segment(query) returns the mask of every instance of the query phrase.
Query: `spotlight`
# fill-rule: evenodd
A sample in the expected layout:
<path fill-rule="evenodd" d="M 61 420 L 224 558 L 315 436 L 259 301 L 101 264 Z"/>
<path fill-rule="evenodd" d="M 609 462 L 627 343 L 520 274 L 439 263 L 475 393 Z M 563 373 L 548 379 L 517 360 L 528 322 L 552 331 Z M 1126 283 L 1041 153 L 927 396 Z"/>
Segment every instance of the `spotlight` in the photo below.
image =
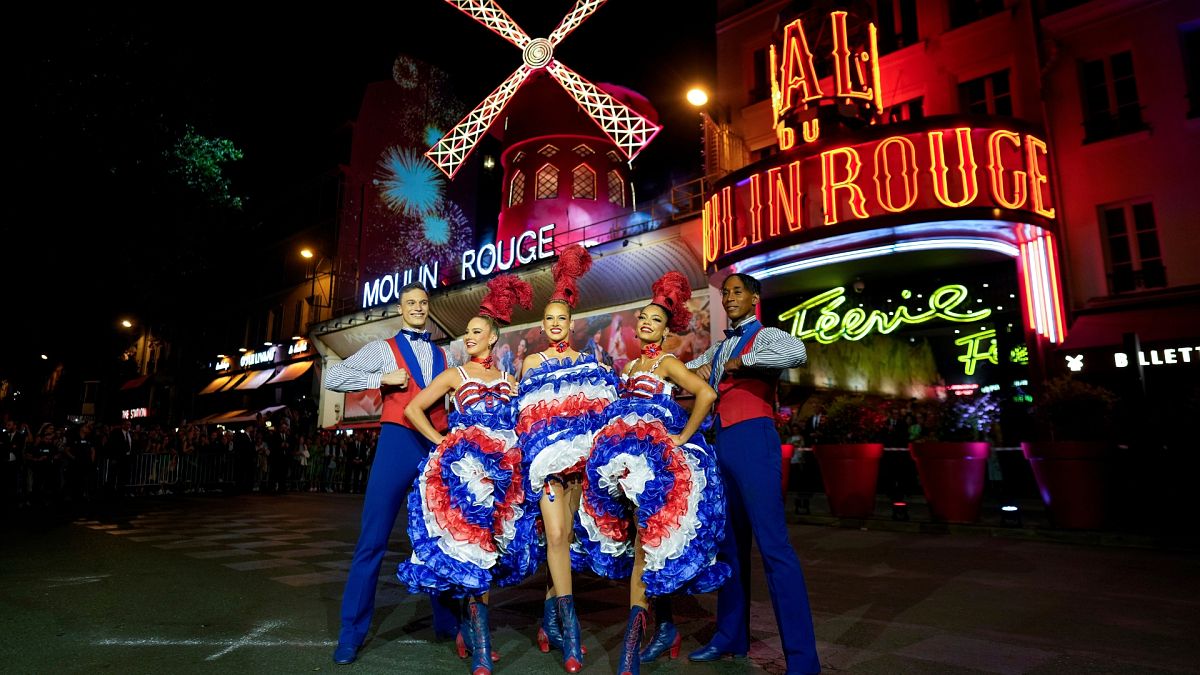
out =
<path fill-rule="evenodd" d="M 1018 505 L 1013 500 L 1005 500 L 1000 507 L 1001 515 L 1001 524 L 1017 527 L 1022 527 L 1022 516 Z"/>
<path fill-rule="evenodd" d="M 906 522 L 910 520 L 908 509 L 908 502 L 901 500 L 893 500 L 892 505 L 892 521 L 904 521 Z"/>
<path fill-rule="evenodd" d="M 856 293 L 862 293 L 865 289 L 865 283 L 861 277 L 856 277 L 852 285 L 853 289 Z"/>

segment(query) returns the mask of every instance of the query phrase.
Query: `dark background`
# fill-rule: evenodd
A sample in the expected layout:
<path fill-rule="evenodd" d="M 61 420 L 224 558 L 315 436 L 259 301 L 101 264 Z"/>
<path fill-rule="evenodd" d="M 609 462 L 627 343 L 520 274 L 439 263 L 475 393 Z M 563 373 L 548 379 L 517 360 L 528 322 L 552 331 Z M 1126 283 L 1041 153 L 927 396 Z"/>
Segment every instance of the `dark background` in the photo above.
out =
<path fill-rule="evenodd" d="M 43 352 L 81 376 L 129 346 L 129 333 L 116 325 L 123 315 L 154 326 L 158 334 L 177 343 L 206 322 L 232 319 L 227 298 L 269 290 L 245 288 L 255 254 L 288 234 L 265 224 L 274 205 L 290 201 L 348 156 L 347 122 L 355 117 L 366 82 L 390 80 L 393 60 L 401 52 L 448 70 L 463 101 L 473 107 L 520 64 L 520 51 L 453 7 L 439 0 L 414 0 L 373 8 L 350 5 L 298 11 L 296 7 L 202 6 L 186 14 L 176 8 L 31 8 L 10 24 L 4 50 L 8 66 L 11 133 L 7 143 L 10 185 L 5 202 L 5 320 L 0 331 L 0 379 L 46 369 Z M 682 98 L 689 85 L 713 83 L 715 2 L 611 0 L 563 42 L 555 57 L 590 81 L 619 83 L 645 94 L 658 109 L 664 130 L 634 164 L 639 194 L 648 198 L 700 163 L 698 115 Z M 243 199 L 242 209 L 224 208 L 170 174 L 166 153 L 189 125 L 205 137 L 229 139 L 245 156 L 225 169 L 233 195 Z M 499 3 L 532 38 L 547 35 L 574 3 L 560 0 L 506 1 Z"/>

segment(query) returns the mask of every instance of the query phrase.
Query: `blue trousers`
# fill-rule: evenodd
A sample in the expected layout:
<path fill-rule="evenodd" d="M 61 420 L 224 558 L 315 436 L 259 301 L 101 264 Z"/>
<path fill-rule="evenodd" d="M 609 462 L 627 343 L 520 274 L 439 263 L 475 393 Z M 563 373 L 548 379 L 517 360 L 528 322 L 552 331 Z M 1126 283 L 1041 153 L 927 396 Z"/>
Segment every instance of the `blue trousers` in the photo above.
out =
<path fill-rule="evenodd" d="M 751 591 L 750 548 L 752 539 L 756 539 L 763 560 L 769 591 L 787 662 L 787 673 L 816 673 L 820 671 L 807 589 L 798 558 L 789 540 L 781 492 L 781 443 L 772 419 L 759 418 L 744 421 L 719 430 L 717 434 L 716 451 L 725 486 L 728 505 L 725 539 L 720 544 L 718 559 L 730 565 L 733 574 L 718 592 L 717 631 L 711 643 L 728 652 L 745 653 L 749 648 L 749 603 Z"/>
<path fill-rule="evenodd" d="M 364 499 L 361 528 L 343 596 L 339 643 L 361 645 L 369 629 L 375 605 L 375 593 L 381 566 L 396 519 L 418 472 L 418 466 L 434 446 L 417 432 L 397 424 L 383 423 Z M 433 597 L 433 621 L 435 632 L 442 635 L 452 635 L 458 631 L 457 615 L 442 598 Z"/>

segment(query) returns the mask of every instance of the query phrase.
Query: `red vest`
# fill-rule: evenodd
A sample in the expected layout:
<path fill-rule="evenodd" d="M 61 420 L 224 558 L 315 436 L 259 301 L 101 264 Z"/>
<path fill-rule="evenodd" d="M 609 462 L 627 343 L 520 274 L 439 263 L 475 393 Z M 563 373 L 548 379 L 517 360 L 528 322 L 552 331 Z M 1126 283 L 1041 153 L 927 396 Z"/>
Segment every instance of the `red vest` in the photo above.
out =
<path fill-rule="evenodd" d="M 740 422 L 761 417 L 774 418 L 779 378 L 779 371 L 775 369 L 744 368 L 735 373 L 726 374 L 718 384 L 717 390 L 719 395 L 716 410 L 722 428 L 731 426 Z M 751 351 L 755 338 L 751 338 L 738 356 L 743 356 Z"/>
<path fill-rule="evenodd" d="M 407 364 L 393 339 L 385 340 L 394 355 L 398 367 L 403 368 L 410 374 L 405 388 L 391 385 L 381 385 L 380 389 L 383 399 L 383 409 L 380 422 L 394 423 L 415 430 L 412 424 L 403 413 L 409 403 L 422 389 L 411 375 L 415 369 Z M 426 412 L 434 428 L 440 432 L 448 430 L 447 412 L 443 400 L 434 403 Z M 415 368 L 419 370 L 419 364 L 415 364 Z M 434 378 L 439 373 L 433 373 Z"/>

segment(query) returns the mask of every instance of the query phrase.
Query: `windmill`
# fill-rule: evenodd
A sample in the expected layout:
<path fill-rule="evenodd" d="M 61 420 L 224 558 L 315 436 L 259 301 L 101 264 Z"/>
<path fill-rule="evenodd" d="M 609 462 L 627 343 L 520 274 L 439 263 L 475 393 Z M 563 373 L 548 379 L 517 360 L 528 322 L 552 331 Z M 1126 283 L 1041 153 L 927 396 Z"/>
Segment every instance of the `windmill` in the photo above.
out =
<path fill-rule="evenodd" d="M 635 158 L 660 130 L 660 126 L 617 100 L 555 59 L 553 53 L 556 47 L 606 0 L 579 0 L 547 38 L 531 38 L 492 0 L 445 0 L 522 50 L 523 63 L 447 134 L 424 154 L 451 179 L 521 86 L 536 72 L 544 71 L 556 81 L 602 130 L 628 160 Z"/>

